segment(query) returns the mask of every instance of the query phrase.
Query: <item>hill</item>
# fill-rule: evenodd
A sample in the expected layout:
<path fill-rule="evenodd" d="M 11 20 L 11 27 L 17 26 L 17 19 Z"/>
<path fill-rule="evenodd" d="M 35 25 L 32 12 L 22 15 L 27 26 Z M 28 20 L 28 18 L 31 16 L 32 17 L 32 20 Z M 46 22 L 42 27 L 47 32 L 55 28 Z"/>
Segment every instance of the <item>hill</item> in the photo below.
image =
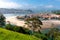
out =
<path fill-rule="evenodd" d="M 21 9 L 12 9 L 4 8 L 0 8 L 0 13 L 7 14 L 12 14 L 10 13 L 17 14 L 28 14 L 33 13 L 33 11 L 29 9 L 25 10 Z"/>
<path fill-rule="evenodd" d="M 31 36 L 27 35 L 20 33 L 15 32 L 4 29 L 0 28 L 0 40 L 39 40 L 39 39 L 35 37 L 30 35 Z"/>

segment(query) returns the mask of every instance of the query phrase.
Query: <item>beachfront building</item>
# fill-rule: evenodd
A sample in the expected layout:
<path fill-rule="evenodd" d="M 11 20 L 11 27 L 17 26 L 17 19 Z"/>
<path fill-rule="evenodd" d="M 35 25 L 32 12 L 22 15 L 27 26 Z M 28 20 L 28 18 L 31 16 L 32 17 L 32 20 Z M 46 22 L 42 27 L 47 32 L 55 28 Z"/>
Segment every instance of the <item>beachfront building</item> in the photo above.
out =
<path fill-rule="evenodd" d="M 55 20 L 59 20 L 60 19 L 60 15 L 52 14 L 44 14 L 38 17 L 42 18 L 44 20 L 50 20 L 54 19 Z"/>

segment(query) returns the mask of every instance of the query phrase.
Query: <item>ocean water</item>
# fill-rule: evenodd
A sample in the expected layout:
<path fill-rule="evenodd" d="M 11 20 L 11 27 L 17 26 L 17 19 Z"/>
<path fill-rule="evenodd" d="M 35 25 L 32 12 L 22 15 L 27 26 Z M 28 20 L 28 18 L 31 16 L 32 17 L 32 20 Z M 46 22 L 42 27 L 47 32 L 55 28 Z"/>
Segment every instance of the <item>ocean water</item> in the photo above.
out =
<path fill-rule="evenodd" d="M 14 16 L 23 16 L 28 14 L 3 14 L 6 18 Z"/>

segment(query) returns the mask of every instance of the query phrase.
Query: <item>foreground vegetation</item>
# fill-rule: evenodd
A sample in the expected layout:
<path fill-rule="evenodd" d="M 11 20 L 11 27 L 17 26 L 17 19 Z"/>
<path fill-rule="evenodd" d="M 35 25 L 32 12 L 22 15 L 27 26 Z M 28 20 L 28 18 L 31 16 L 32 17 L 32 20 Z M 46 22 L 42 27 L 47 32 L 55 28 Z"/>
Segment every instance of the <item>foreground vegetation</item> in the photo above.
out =
<path fill-rule="evenodd" d="M 39 40 L 39 39 L 35 37 L 30 35 L 30 36 L 25 34 L 24 36 L 24 34 L 11 31 L 4 29 L 0 28 L 0 40 Z"/>
<path fill-rule="evenodd" d="M 55 29 L 52 24 L 52 27 L 50 30 L 49 29 L 47 33 L 43 33 L 40 29 L 41 29 L 41 26 L 40 25 L 44 24 L 40 21 L 39 17 L 33 17 L 29 18 L 31 17 L 25 19 L 26 24 L 25 22 L 25 24 L 30 28 L 25 28 L 23 27 L 10 24 L 9 20 L 7 25 L 5 22 L 5 17 L 4 16 L 0 16 L 0 40 L 60 40 L 60 29 L 56 28 Z M 38 29 L 37 31 L 35 30 Z M 4 28 L 4 29 L 3 30 L 3 28 Z M 9 32 L 9 30 L 10 30 L 10 31 Z"/>

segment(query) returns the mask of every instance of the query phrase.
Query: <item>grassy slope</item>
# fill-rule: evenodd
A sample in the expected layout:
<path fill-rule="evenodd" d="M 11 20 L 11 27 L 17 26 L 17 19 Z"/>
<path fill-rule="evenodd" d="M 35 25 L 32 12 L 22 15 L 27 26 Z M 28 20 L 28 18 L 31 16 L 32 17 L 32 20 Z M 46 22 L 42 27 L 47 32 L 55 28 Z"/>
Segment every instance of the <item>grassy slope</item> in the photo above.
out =
<path fill-rule="evenodd" d="M 0 40 L 39 40 L 39 39 L 33 36 L 26 35 L 19 33 L 11 31 L 4 29 L 0 28 Z"/>

